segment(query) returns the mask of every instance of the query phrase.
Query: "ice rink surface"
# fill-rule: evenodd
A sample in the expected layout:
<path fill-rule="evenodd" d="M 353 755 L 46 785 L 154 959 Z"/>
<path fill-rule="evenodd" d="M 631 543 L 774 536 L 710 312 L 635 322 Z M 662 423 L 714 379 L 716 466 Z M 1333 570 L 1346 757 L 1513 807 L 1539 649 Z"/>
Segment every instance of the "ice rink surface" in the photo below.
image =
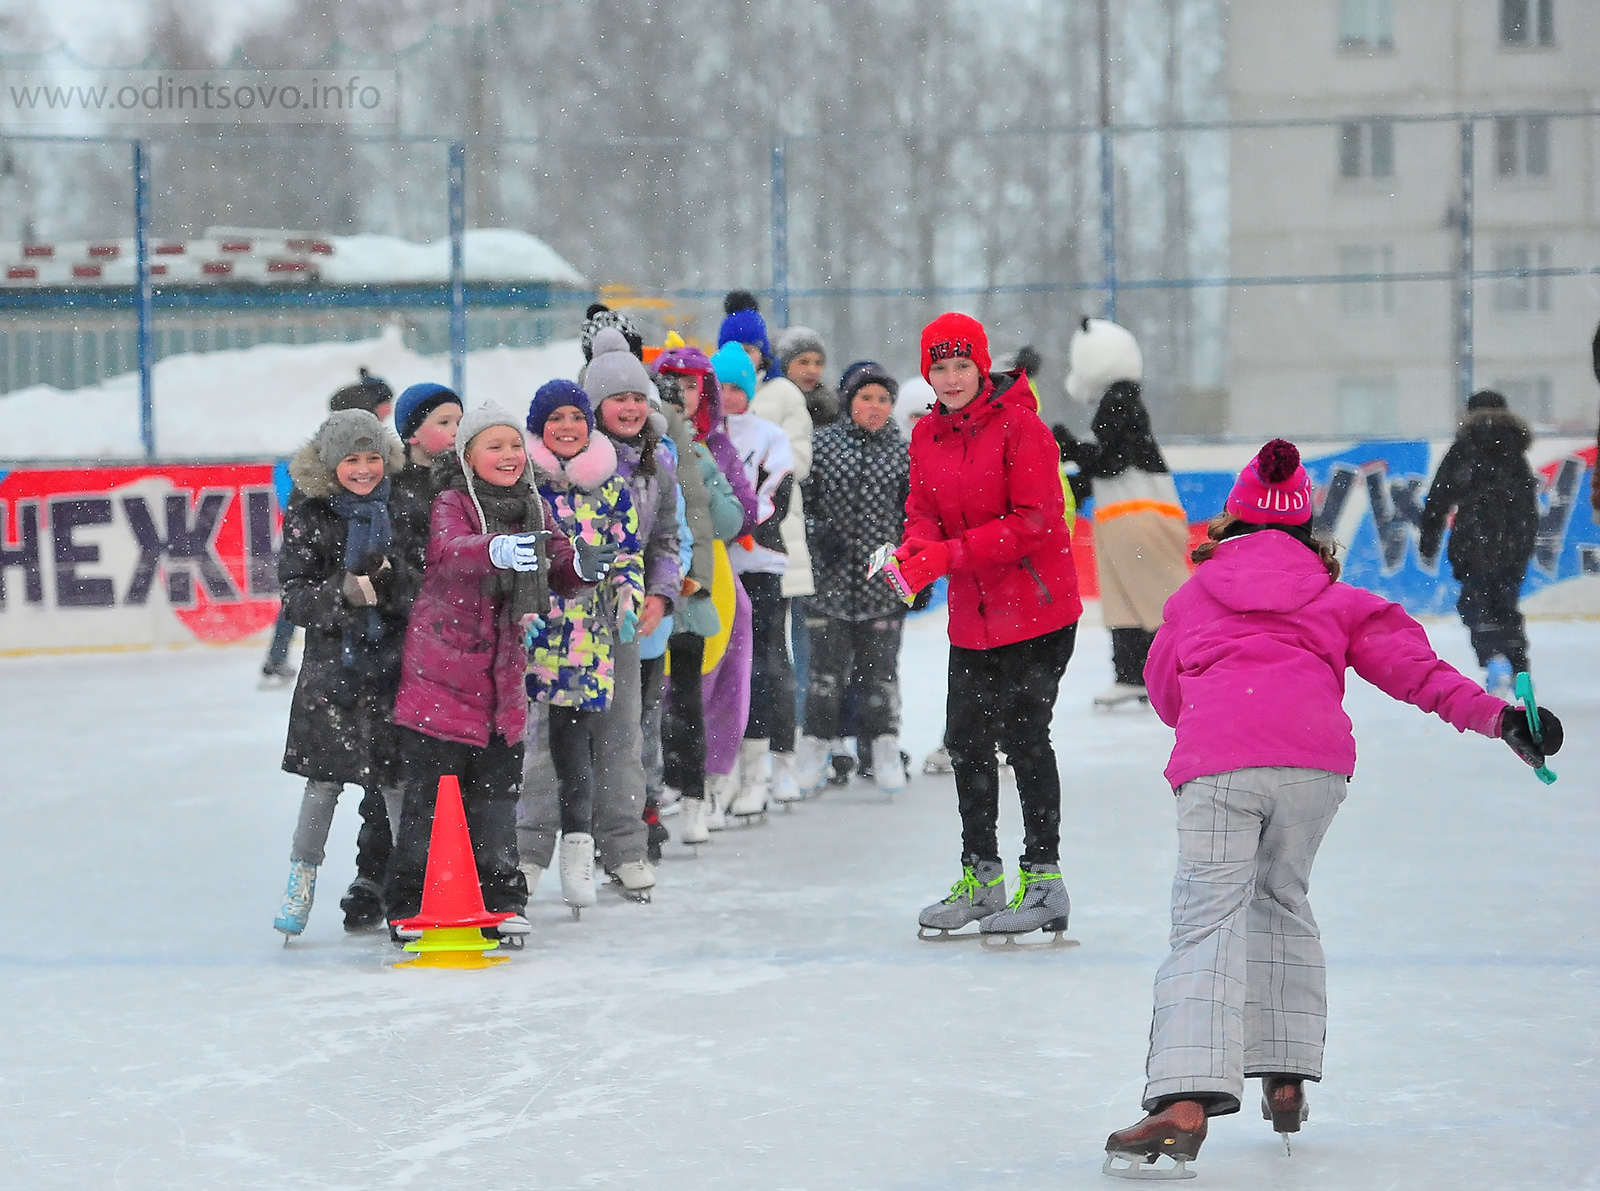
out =
<path fill-rule="evenodd" d="M 713 839 L 695 860 L 671 842 L 652 906 L 609 896 L 574 924 L 552 879 L 535 896 L 528 950 L 483 972 L 398 972 L 386 937 L 344 935 L 337 900 L 352 875 L 357 795 L 346 791 L 308 933 L 286 949 L 270 924 L 283 887 L 300 783 L 279 770 L 289 693 L 256 691 L 256 648 L 0 661 L 5 792 L 0 804 L 0 1120 L 0 1186 L 19 1189 L 391 1188 L 1114 1188 L 1099 1171 L 1105 1134 L 1138 1118 L 1152 978 L 1163 952 L 1175 835 L 1162 770 L 1171 735 L 1150 713 L 1091 714 L 1089 697 L 1111 677 L 1106 632 L 1086 626 L 1059 701 L 1054 733 L 1064 772 L 1064 849 L 1078 948 L 1013 954 L 916 940 L 915 914 L 958 876 L 959 838 L 952 779 L 919 776 L 891 803 L 862 783 Z M 1543 788 L 1502 744 L 1457 732 L 1350 679 L 1361 762 L 1350 797 L 1324 845 L 1312 893 L 1331 961 L 1328 1066 L 1291 1159 L 1254 1107 L 1216 1122 L 1197 1164 L 1200 1188 L 1564 1188 L 1600 1186 L 1600 991 L 1599 624 L 1555 621 L 1530 626 L 1541 694 L 1568 726 L 1558 785 Z M 905 744 L 920 759 L 942 725 L 945 651 L 941 625 L 925 617 L 907 632 Z M 1444 620 L 1429 627 L 1445 657 L 1470 666 L 1465 631 Z M 1009 789 L 1001 839 L 1012 874 L 1021 831 Z"/>

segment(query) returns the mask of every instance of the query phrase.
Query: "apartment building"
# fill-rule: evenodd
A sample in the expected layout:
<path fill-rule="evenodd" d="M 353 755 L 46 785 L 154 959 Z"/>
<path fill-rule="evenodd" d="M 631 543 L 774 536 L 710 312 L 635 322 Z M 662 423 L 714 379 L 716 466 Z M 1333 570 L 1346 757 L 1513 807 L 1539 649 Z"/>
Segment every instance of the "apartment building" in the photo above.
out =
<path fill-rule="evenodd" d="M 1561 116 L 1600 108 L 1600 0 L 1230 0 L 1229 87 L 1232 119 L 1307 122 L 1235 131 L 1230 148 L 1232 273 L 1252 277 L 1422 275 L 1418 279 L 1240 287 L 1229 292 L 1229 430 L 1378 437 L 1439 435 L 1457 423 L 1462 356 L 1469 345 L 1473 386 L 1497 388 L 1537 426 L 1550 431 L 1594 430 L 1597 394 L 1589 350 L 1600 316 L 1600 275 L 1479 278 L 1471 287 L 1470 338 L 1463 329 L 1459 274 L 1464 246 L 1462 123 L 1440 117 L 1462 112 L 1493 113 L 1472 123 L 1472 255 L 1477 271 L 1600 267 L 1600 117 Z"/>

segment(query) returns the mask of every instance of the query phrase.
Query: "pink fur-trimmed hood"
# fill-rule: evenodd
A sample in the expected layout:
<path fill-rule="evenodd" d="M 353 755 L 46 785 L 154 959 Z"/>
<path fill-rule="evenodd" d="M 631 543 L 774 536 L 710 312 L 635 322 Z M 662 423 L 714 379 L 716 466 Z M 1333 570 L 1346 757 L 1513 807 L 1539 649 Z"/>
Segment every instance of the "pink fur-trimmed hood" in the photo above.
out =
<path fill-rule="evenodd" d="M 587 491 L 596 491 L 617 472 L 618 461 L 615 449 L 606 435 L 597 431 L 591 433 L 589 441 L 584 450 L 570 460 L 563 461 L 554 455 L 540 438 L 525 434 L 528 457 L 541 482 L 570 485 Z"/>

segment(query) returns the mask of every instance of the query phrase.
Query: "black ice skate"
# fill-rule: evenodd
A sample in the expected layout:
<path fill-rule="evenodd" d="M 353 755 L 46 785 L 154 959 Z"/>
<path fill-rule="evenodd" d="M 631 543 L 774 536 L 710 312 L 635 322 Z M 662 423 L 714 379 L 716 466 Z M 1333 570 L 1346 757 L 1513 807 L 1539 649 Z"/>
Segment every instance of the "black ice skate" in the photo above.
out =
<path fill-rule="evenodd" d="M 1024 864 L 1019 873 L 1019 884 L 1013 898 L 1005 908 L 984 918 L 980 923 L 981 940 L 985 947 L 1000 948 L 1012 946 L 1035 947 L 1069 947 L 1078 945 L 1078 941 L 1066 938 L 1071 903 L 1057 864 Z M 1052 936 L 1049 940 L 1019 943 L 1019 937 L 1036 931 Z"/>
<path fill-rule="evenodd" d="M 1262 1118 L 1271 1121 L 1274 1129 L 1282 1138 L 1287 1156 L 1293 1156 L 1288 1134 L 1299 1132 L 1302 1123 L 1309 1118 L 1309 1106 L 1305 1095 L 1302 1077 L 1290 1075 L 1267 1075 L 1262 1077 Z"/>
<path fill-rule="evenodd" d="M 344 930 L 354 933 L 378 929 L 385 925 L 381 890 L 377 883 L 367 878 L 356 877 L 339 903 L 344 913 Z"/>
<path fill-rule="evenodd" d="M 1187 1169 L 1187 1163 L 1195 1159 L 1207 1133 L 1206 1109 L 1197 1101 L 1186 1100 L 1171 1103 L 1131 1127 L 1112 1133 L 1107 1139 L 1103 1173 L 1121 1178 L 1144 1180 L 1174 1180 L 1195 1178 L 1197 1173 Z M 1162 1157 L 1170 1159 L 1172 1165 L 1158 1164 Z"/>

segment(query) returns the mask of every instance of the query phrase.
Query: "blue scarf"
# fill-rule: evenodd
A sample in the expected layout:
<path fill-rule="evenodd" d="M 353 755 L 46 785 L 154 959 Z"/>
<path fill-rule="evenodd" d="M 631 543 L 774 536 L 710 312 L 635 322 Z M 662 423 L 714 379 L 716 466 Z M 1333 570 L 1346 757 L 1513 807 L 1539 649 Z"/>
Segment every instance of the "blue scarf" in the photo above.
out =
<path fill-rule="evenodd" d="M 367 495 L 362 497 L 343 488 L 328 500 L 335 513 L 347 521 L 348 527 L 343 563 L 346 573 L 360 567 L 369 552 L 387 553 L 393 544 L 393 533 L 388 504 L 391 488 L 390 479 L 386 477 Z M 347 669 L 355 668 L 358 644 L 376 642 L 385 634 L 382 619 L 376 607 L 367 607 L 358 629 L 346 628 L 342 635 L 342 666 Z"/>

